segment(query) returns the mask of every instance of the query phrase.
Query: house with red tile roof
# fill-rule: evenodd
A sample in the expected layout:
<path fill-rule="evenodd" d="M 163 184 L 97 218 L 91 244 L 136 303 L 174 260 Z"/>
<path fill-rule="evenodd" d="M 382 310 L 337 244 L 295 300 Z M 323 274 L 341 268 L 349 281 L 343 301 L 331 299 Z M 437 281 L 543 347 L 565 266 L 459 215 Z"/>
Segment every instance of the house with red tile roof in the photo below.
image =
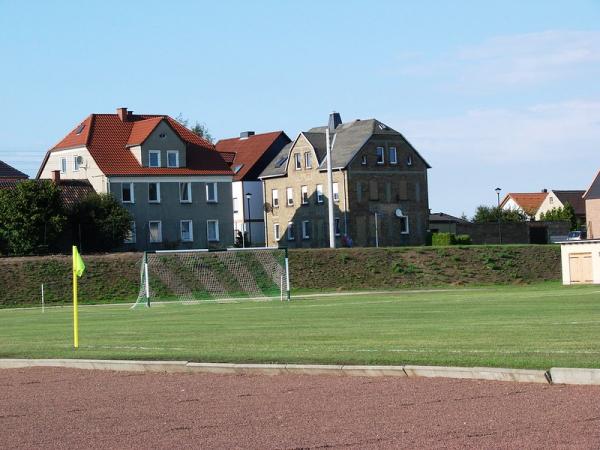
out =
<path fill-rule="evenodd" d="M 168 115 L 134 114 L 126 108 L 118 108 L 116 114 L 91 114 L 48 151 L 38 172 L 37 178 L 51 178 L 57 174 L 64 180 L 87 180 L 97 193 L 111 193 L 133 214 L 134 220 L 130 237 L 125 244 L 131 249 L 192 248 L 225 247 L 232 243 L 232 206 L 231 185 L 233 173 L 228 163 L 210 142 L 198 136 Z"/>
<path fill-rule="evenodd" d="M 508 193 L 501 202 L 500 207 L 505 210 L 516 210 L 521 212 L 534 219 L 539 208 L 549 193 L 545 189 L 537 193 Z"/>
<path fill-rule="evenodd" d="M 253 246 L 263 246 L 265 242 L 264 217 L 264 195 L 263 182 L 258 179 L 259 175 L 279 153 L 284 146 L 291 142 L 290 138 L 282 131 L 278 131 L 256 134 L 252 131 L 241 132 L 240 137 L 219 140 L 216 145 L 216 149 L 222 154 L 224 159 L 229 163 L 234 175 L 232 189 L 234 231 L 247 238 Z"/>

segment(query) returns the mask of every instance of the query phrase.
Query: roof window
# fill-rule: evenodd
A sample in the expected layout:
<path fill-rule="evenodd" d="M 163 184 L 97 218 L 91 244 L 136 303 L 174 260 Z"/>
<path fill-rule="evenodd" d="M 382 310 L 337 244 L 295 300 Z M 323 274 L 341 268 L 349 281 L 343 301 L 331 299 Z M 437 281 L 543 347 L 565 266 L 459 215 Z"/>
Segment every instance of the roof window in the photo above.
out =
<path fill-rule="evenodd" d="M 81 134 L 85 127 L 85 124 L 83 123 L 81 124 L 80 124 L 78 128 L 76 130 L 76 134 L 79 135 Z"/>

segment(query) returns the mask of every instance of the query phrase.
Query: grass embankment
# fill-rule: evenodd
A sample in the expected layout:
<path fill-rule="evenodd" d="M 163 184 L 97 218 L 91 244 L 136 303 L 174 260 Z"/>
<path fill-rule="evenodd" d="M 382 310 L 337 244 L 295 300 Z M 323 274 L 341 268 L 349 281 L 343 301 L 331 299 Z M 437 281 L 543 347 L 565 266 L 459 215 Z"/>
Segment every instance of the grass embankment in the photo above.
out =
<path fill-rule="evenodd" d="M 43 315 L 39 309 L 0 310 L 0 357 L 184 360 L 219 362 L 378 364 L 408 364 L 529 368 L 572 367 L 600 367 L 600 349 L 597 341 L 600 334 L 600 293 L 597 286 L 564 287 L 555 282 L 543 285 L 494 287 L 477 289 L 454 288 L 443 292 L 397 292 L 393 294 L 340 296 L 278 302 L 192 305 L 170 304 L 131 310 L 125 305 L 85 306 L 80 309 L 80 349 L 72 350 L 71 308 L 49 308 Z"/>
<path fill-rule="evenodd" d="M 531 246 L 477 246 L 453 247 L 371 248 L 290 250 L 290 264 L 292 288 L 297 291 L 371 290 L 441 286 L 537 283 L 560 279 L 560 248 L 556 246 Z M 71 258 L 67 256 L 52 256 L 48 257 L 0 258 L 0 307 L 26 306 L 40 304 L 40 286 L 44 282 L 46 304 L 68 304 L 71 300 Z M 138 296 L 141 253 L 122 253 L 106 255 L 83 255 L 88 270 L 80 281 L 80 298 L 82 303 L 133 302 Z M 215 274 L 230 279 L 229 274 Z M 223 278 L 224 285 L 231 284 Z"/>

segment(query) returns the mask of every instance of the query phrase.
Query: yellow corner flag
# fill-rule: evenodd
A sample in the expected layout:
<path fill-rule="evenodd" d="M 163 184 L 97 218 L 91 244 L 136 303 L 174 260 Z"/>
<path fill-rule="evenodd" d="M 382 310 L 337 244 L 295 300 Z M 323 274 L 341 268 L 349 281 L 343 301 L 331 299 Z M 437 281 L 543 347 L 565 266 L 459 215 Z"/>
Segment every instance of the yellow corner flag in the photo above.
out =
<path fill-rule="evenodd" d="M 85 270 L 85 265 L 80 255 L 76 246 L 72 246 L 73 256 L 73 312 L 74 348 L 78 348 L 78 281 L 78 277 L 82 276 Z"/>

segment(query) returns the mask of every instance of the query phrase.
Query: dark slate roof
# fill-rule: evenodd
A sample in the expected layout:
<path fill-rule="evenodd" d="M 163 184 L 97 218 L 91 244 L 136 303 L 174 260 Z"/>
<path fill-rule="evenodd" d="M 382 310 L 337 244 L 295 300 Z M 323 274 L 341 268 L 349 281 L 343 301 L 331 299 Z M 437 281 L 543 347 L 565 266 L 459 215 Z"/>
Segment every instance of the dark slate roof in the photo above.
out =
<path fill-rule="evenodd" d="M 61 194 L 61 199 L 62 203 L 65 207 L 69 207 L 91 194 L 95 192 L 91 184 L 86 180 L 81 180 L 63 179 L 58 182 Z M 13 179 L 11 180 L 4 180 L 0 179 L 0 189 L 12 189 L 19 183 L 25 181 L 24 179 L 18 180 Z M 50 181 L 48 180 L 37 179 L 35 180 L 27 180 L 34 182 Z"/>
<path fill-rule="evenodd" d="M 466 220 L 457 217 L 441 212 L 437 213 L 431 213 L 429 216 L 429 222 L 438 223 L 452 223 L 469 224 L 470 222 Z"/>
<path fill-rule="evenodd" d="M 567 202 L 572 206 L 576 215 L 582 216 L 586 214 L 585 203 L 583 196 L 586 192 L 582 190 L 552 190 L 552 191 L 560 201 L 563 205 Z"/>
<path fill-rule="evenodd" d="M 20 171 L 7 164 L 0 160 L 0 178 L 13 179 L 27 179 L 29 176 Z"/>
<path fill-rule="evenodd" d="M 260 174 L 259 178 L 265 178 L 278 176 L 282 176 L 286 174 L 287 162 L 292 147 L 295 141 L 287 144 L 283 147 L 277 155 Z"/>
<path fill-rule="evenodd" d="M 332 152 L 332 168 L 345 168 L 373 135 L 388 135 L 399 136 L 422 159 L 429 169 L 430 166 L 412 145 L 406 140 L 402 134 L 375 119 L 357 120 L 339 125 L 330 137 L 333 143 Z M 302 133 L 315 149 L 321 171 L 326 169 L 326 126 L 312 128 Z M 293 144 L 285 147 L 275 160 L 262 172 L 261 177 L 281 176 L 286 174 L 287 164 L 280 167 L 275 167 L 276 162 L 286 156 L 288 157 Z"/>

